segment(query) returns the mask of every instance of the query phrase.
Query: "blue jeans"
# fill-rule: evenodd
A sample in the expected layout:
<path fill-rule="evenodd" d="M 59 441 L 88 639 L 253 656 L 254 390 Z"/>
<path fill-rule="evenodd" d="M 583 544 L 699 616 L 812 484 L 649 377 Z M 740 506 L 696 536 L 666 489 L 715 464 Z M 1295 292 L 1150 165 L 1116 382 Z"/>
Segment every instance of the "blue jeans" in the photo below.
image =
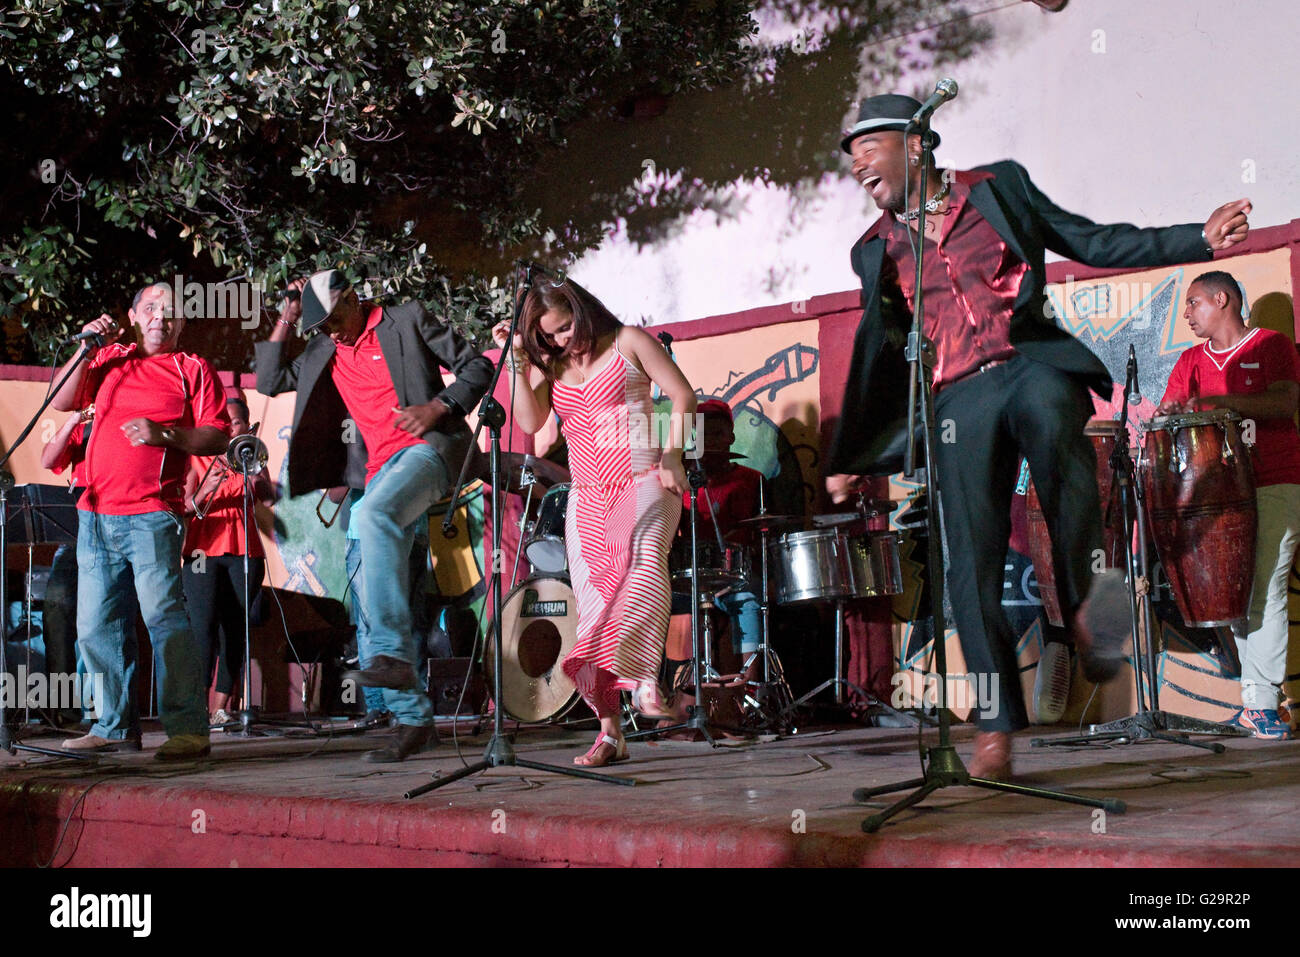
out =
<path fill-rule="evenodd" d="M 359 572 L 361 561 L 360 543 L 349 528 L 345 556 L 345 565 L 352 592 L 351 617 L 356 629 L 356 633 L 359 667 L 364 668 L 369 665 L 372 653 L 370 649 L 368 632 L 361 593 L 361 578 Z M 367 712 L 376 712 L 385 710 L 383 689 L 371 687 L 363 687 L 363 699 Z"/>
<path fill-rule="evenodd" d="M 728 615 L 731 621 L 731 641 L 733 650 L 744 656 L 758 650 L 762 639 L 761 629 L 760 606 L 756 596 L 748 584 L 742 582 L 735 591 L 715 597 L 715 606 Z M 672 606 L 672 614 L 690 614 L 689 595 L 674 592 Z"/>
<path fill-rule="evenodd" d="M 146 625 L 153 648 L 161 720 L 168 737 L 184 734 L 208 735 L 206 688 L 183 597 L 181 582 L 182 523 L 173 513 L 161 511 L 121 516 L 80 511 L 77 552 L 78 570 L 77 638 L 88 673 L 103 676 L 104 700 L 96 702 L 98 717 L 90 734 L 117 741 L 140 729 L 134 689 L 138 649 L 134 631 L 135 598 Z"/>
<path fill-rule="evenodd" d="M 434 502 L 445 496 L 450 483 L 448 471 L 440 456 L 426 442 L 402 449 L 388 460 L 366 487 L 361 515 L 353 515 L 349 526 L 356 528 L 361 561 L 358 595 L 363 612 L 370 656 L 385 655 L 417 666 L 419 659 L 418 641 L 412 629 L 410 557 L 417 528 Z M 425 692 L 383 689 L 384 705 L 405 726 L 427 726 L 433 723 L 433 705 Z"/>

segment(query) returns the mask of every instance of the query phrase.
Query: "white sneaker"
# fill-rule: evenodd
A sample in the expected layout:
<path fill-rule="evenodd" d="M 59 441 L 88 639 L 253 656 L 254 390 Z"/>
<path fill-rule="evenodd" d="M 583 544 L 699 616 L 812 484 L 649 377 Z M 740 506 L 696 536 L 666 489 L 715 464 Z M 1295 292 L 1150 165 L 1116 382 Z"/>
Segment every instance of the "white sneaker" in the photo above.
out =
<path fill-rule="evenodd" d="M 1047 642 L 1044 647 L 1038 664 L 1034 689 L 1034 724 L 1048 725 L 1058 723 L 1064 715 L 1069 698 L 1071 671 L 1070 649 L 1067 645 L 1057 642 Z"/>

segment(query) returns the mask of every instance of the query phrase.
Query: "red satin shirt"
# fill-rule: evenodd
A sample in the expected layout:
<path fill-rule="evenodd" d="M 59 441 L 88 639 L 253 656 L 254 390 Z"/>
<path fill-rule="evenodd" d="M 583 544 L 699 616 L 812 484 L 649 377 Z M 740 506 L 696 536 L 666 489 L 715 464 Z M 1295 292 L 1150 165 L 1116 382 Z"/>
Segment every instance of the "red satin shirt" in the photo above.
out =
<path fill-rule="evenodd" d="M 925 238 L 924 295 L 926 336 L 934 343 L 937 359 L 934 382 L 936 391 L 974 372 L 986 363 L 1008 359 L 1017 354 L 1010 340 L 1010 323 L 1027 264 L 1017 257 L 969 200 L 972 185 L 993 177 L 988 173 L 957 172 L 950 190 L 949 207 L 943 216 L 938 243 Z M 896 283 L 911 307 L 914 301 L 915 259 L 908 237 L 909 227 L 887 210 L 864 238 L 883 235 L 887 244 L 881 271 L 882 284 Z"/>

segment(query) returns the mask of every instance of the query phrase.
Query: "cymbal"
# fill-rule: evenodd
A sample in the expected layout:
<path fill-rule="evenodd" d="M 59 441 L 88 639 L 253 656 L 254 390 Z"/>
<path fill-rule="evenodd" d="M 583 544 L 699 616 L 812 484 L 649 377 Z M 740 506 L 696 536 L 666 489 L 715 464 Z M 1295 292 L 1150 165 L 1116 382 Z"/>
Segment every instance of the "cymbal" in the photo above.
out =
<path fill-rule="evenodd" d="M 805 524 L 805 520 L 802 516 L 767 514 L 743 519 L 736 523 L 737 528 L 756 528 L 763 531 L 801 527 Z"/>
<path fill-rule="evenodd" d="M 839 513 L 821 514 L 812 516 L 812 525 L 817 528 L 827 528 L 853 524 L 867 520 L 862 515 L 855 512 Z"/>
<path fill-rule="evenodd" d="M 501 452 L 500 465 L 506 476 L 505 490 L 519 494 L 526 494 L 526 487 L 522 483 L 524 467 L 531 470 L 538 488 L 545 490 L 555 485 L 570 482 L 571 478 L 568 470 L 547 460 L 525 453 Z M 478 450 L 471 465 L 471 477 L 491 484 L 491 478 L 489 470 L 490 456 Z"/>

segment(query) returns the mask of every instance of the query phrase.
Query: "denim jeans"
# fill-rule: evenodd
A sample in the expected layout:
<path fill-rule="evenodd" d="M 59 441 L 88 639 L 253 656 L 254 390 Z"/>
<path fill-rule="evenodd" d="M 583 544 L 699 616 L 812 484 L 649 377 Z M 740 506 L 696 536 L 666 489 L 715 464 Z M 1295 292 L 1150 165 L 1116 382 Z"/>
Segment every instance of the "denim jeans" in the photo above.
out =
<path fill-rule="evenodd" d="M 731 621 L 731 642 L 734 651 L 742 656 L 758 651 L 762 641 L 760 610 L 758 599 L 748 583 L 743 583 L 734 591 L 715 597 L 715 606 L 728 615 Z M 672 614 L 690 614 L 690 595 L 674 592 L 672 602 Z"/>
<path fill-rule="evenodd" d="M 351 618 L 356 628 L 356 636 L 359 667 L 364 668 L 369 665 L 372 653 L 370 647 L 361 589 L 362 581 L 359 572 L 361 564 L 360 542 L 349 527 L 345 556 L 345 564 L 350 588 L 352 592 L 351 611 Z M 365 686 L 362 690 L 366 712 L 376 712 L 385 710 L 383 689 Z M 354 501 L 353 510 L 357 507 Z"/>
<path fill-rule="evenodd" d="M 417 666 L 420 657 L 417 637 L 412 628 L 410 556 L 417 529 L 432 504 L 444 496 L 450 483 L 448 471 L 440 456 L 426 443 L 405 448 L 391 457 L 367 485 L 360 514 L 353 514 L 349 526 L 356 529 L 362 565 L 353 584 L 361 583 L 357 593 L 364 614 L 369 656 L 385 655 Z M 398 691 L 383 688 L 384 705 L 404 725 L 427 726 L 433 723 L 432 702 L 424 691 Z"/>
<path fill-rule="evenodd" d="M 99 717 L 89 733 L 117 741 L 140 728 L 134 690 L 138 649 L 134 629 L 135 599 L 146 624 L 153 649 L 161 721 L 168 736 L 191 734 L 208 735 L 206 688 L 183 597 L 181 581 L 182 522 L 172 513 L 161 511 L 121 516 L 79 511 L 77 638 L 88 673 L 103 676 L 104 700 L 96 702 Z"/>

